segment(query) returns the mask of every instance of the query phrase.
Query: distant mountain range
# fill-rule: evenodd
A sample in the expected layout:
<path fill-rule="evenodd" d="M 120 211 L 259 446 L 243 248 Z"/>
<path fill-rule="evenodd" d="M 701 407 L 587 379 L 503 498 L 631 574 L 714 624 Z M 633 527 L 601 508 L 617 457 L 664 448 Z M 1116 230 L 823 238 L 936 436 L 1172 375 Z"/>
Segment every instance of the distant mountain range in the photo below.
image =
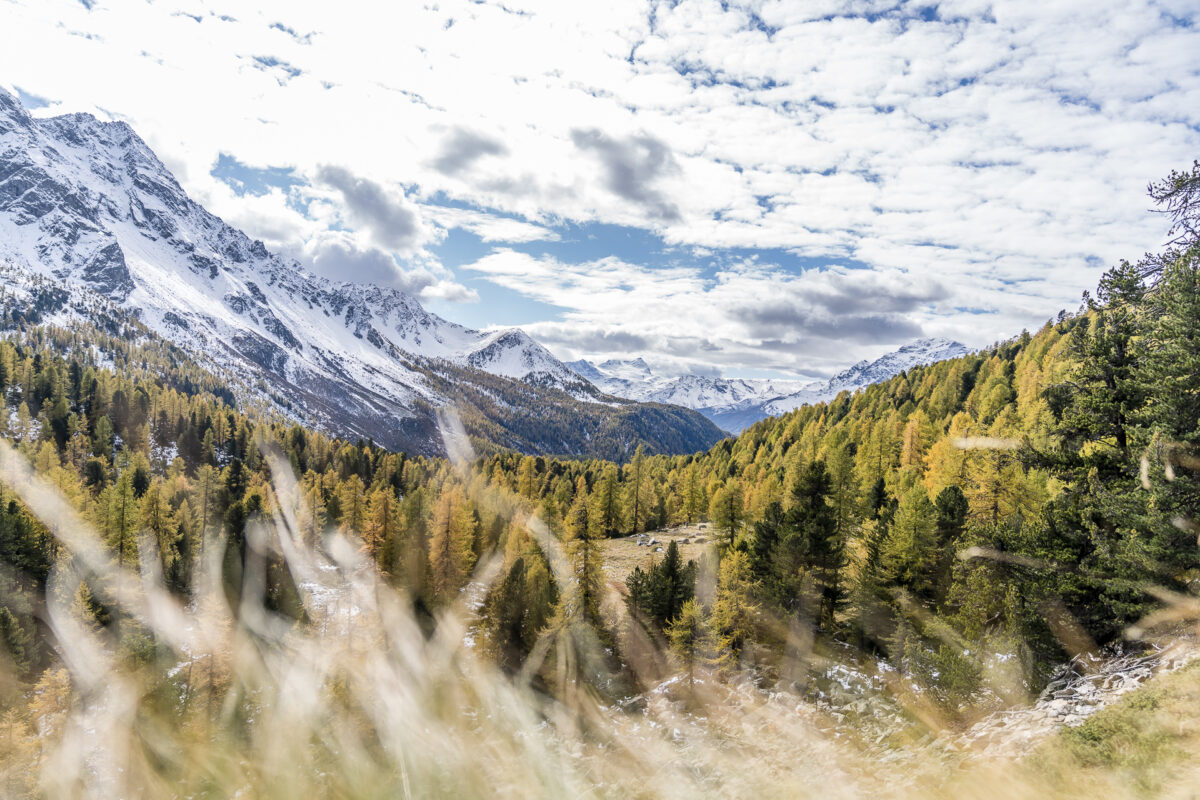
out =
<path fill-rule="evenodd" d="M 228 376 L 237 396 L 337 435 L 370 438 L 389 448 L 431 454 L 444 451 L 437 423 L 439 408 L 455 407 L 478 446 L 542 454 L 595 456 L 621 460 L 641 443 L 654 452 L 696 452 L 757 420 L 888 378 L 905 368 L 967 353 L 964 345 L 939 338 L 917 342 L 874 361 L 859 363 L 825 383 L 654 375 L 644 360 L 563 363 L 520 329 L 477 332 L 427 312 L 413 296 L 397 289 L 329 280 L 275 254 L 193 202 L 148 146 L 124 122 L 102 122 L 87 113 L 34 119 L 13 96 L 0 89 L 0 287 L 13 297 L 38 296 L 46 318 L 63 325 L 99 306 L 90 295 L 136 316 L 150 331 L 176 345 L 214 373 Z"/>
<path fill-rule="evenodd" d="M 42 119 L 31 117 L 14 97 L 0 89 L 0 261 L 6 288 L 28 287 L 30 273 L 100 296 L 133 313 L 149 328 L 202 362 L 245 378 L 243 393 L 297 419 L 339 435 L 368 437 L 385 446 L 417 453 L 441 453 L 444 447 L 436 423 L 438 408 L 454 406 L 477 442 L 534 453 L 618 458 L 640 443 L 657 452 L 692 452 L 709 447 L 724 435 L 715 425 L 691 411 L 607 396 L 519 329 L 480 332 L 454 324 L 426 311 L 414 297 L 397 289 L 328 280 L 276 255 L 192 201 L 164 165 L 128 125 L 77 114 Z M 66 323 L 89 304 L 65 302 L 55 321 Z"/>
<path fill-rule="evenodd" d="M 743 379 L 693 375 L 673 377 L 655 375 L 643 359 L 606 361 L 598 364 L 585 360 L 566 363 L 578 374 L 608 394 L 640 401 L 677 404 L 698 411 L 725 430 L 737 433 L 759 420 L 789 412 L 803 405 L 828 401 L 843 391 L 853 391 L 884 380 L 914 367 L 968 354 L 970 349 L 958 342 L 942 338 L 931 338 L 916 341 L 872 361 L 861 361 L 824 382 L 763 379 Z"/>

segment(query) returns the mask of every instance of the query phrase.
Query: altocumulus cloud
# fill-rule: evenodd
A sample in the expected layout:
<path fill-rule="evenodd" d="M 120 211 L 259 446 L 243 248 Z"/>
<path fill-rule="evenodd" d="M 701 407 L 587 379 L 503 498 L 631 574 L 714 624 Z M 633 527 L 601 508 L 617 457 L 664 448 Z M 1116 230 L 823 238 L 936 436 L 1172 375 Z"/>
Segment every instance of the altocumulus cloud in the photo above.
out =
<path fill-rule="evenodd" d="M 571 132 L 571 138 L 576 147 L 597 157 L 602 167 L 603 184 L 614 194 L 641 207 L 654 219 L 661 222 L 674 222 L 680 219 L 679 207 L 654 185 L 659 178 L 678 172 L 678 166 L 670 149 L 665 143 L 645 133 L 616 140 L 597 129 L 584 130 L 576 129 Z"/>
<path fill-rule="evenodd" d="M 981 345 L 1074 304 L 1106 264 L 1159 247 L 1164 225 L 1146 210 L 1145 184 L 1200 154 L 1200 9 L 1194 0 L 945 0 L 934 5 L 879 1 L 614 0 L 604 3 L 331 4 L 268 2 L 260 12 L 232 0 L 212 0 L 191 17 L 173 17 L 176 3 L 130 4 L 120 12 L 92 13 L 76 1 L 6 4 L 5 31 L 18 31 L 0 50 L 3 79 L 52 103 L 43 113 L 113 109 L 133 124 L 196 197 L 218 194 L 208 170 L 222 151 L 248 164 L 281 166 L 315 176 L 321 163 L 339 165 L 322 186 L 339 208 L 310 203 L 303 219 L 292 196 L 226 197 L 217 210 L 261 238 L 353 226 L 359 252 L 375 247 L 419 262 L 436 226 L 456 225 L 497 243 L 554 239 L 555 222 L 597 222 L 651 229 L 680 248 L 776 248 L 804 257 L 863 264 L 854 281 L 877 275 L 920 286 L 923 275 L 943 279 L 950 293 L 875 294 L 872 307 L 792 268 L 718 278 L 651 266 L 656 257 L 613 244 L 610 251 L 645 267 L 602 261 L 603 242 L 575 258 L 561 241 L 558 256 L 639 281 L 640 298 L 595 285 L 571 265 L 547 278 L 550 294 L 593 292 L 596 311 L 579 298 L 563 317 L 531 323 L 632 334 L 663 353 L 695 350 L 724 364 L 786 360 L 788 347 L 826 355 L 874 323 L 900 337 L 911 327 Z M 481 277 L 506 285 L 521 282 L 519 274 L 479 271 Z M 471 213 L 433 215 L 434 198 Z M 754 315 L 755 301 L 793 305 Z M 719 303 L 737 303 L 738 315 L 712 310 Z M 266 53 L 281 63 L 253 62 Z"/>
<path fill-rule="evenodd" d="M 717 366 L 732 368 L 752 367 L 806 374 L 880 352 L 881 346 L 930 334 L 921 320 L 930 309 L 950 297 L 947 288 L 932 278 L 915 277 L 902 270 L 866 271 L 832 267 L 791 274 L 769 264 L 745 264 L 709 275 L 694 267 L 653 268 L 610 258 L 581 263 L 569 263 L 502 249 L 465 267 L 483 274 L 493 282 L 537 300 L 566 309 L 555 319 L 523 326 L 532 334 L 576 356 L 618 357 L 651 352 L 685 372 L 706 372 Z"/>
<path fill-rule="evenodd" d="M 508 153 L 507 147 L 500 141 L 476 132 L 461 128 L 455 128 L 443 142 L 439 154 L 430 162 L 433 168 L 444 175 L 453 176 L 460 174 L 482 157 L 504 155 Z"/>
<path fill-rule="evenodd" d="M 341 195 L 351 222 L 367 231 L 374 242 L 382 248 L 399 252 L 412 252 L 429 236 L 416 210 L 403 196 L 387 191 L 378 183 L 355 175 L 343 167 L 324 165 L 317 170 L 316 177 L 319 182 L 337 190 Z"/>
<path fill-rule="evenodd" d="M 302 256 L 314 273 L 335 281 L 372 284 L 388 288 L 395 288 L 425 299 L 438 299 L 465 302 L 477 300 L 478 294 L 445 276 L 435 274 L 436 264 L 431 268 L 421 265 L 402 268 L 393 255 L 371 246 L 361 246 L 353 235 L 341 232 L 327 232 L 318 235 L 308 242 Z"/>

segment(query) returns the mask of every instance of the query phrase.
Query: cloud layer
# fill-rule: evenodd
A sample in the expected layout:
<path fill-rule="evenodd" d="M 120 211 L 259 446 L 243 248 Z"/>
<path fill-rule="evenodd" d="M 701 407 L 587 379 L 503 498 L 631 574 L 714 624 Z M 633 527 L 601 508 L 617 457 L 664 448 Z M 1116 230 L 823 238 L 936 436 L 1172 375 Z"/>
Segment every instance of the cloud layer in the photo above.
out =
<path fill-rule="evenodd" d="M 473 276 L 567 310 L 552 319 L 530 319 L 528 328 L 574 354 L 643 351 L 687 369 L 740 363 L 774 369 L 843 363 L 919 333 L 953 335 L 979 345 L 1073 305 L 1106 264 L 1159 246 L 1163 222 L 1146 211 L 1145 183 L 1200 156 L 1200 11 L 1193 0 L 947 1 L 919 6 L 880 0 L 626 1 L 598 4 L 455 0 L 419 7 L 350 0 L 341 4 L 172 0 L 140 5 L 66 0 L 1 0 L 0 73 L 9 84 L 53 103 L 39 113 L 85 110 L 128 118 L 201 202 L 278 247 L 367 276 L 394 272 L 426 297 L 472 297 L 460 282 Z M 564 224 L 621 226 L 653 232 L 671 251 L 596 257 L 596 246 L 538 251 L 535 243 L 567 244 Z M 257 194 L 237 193 L 211 173 L 222 152 L 253 168 L 275 168 L 306 181 Z M 457 228 L 491 245 L 491 254 L 438 263 L 438 245 Z M 680 253 L 717 254 L 726 271 Z M 755 261 L 747 249 L 770 248 L 784 255 Z M 678 332 L 648 315 L 662 311 L 681 326 Z M 667 305 L 644 308 L 635 293 Z"/>
<path fill-rule="evenodd" d="M 524 326 L 537 338 L 567 353 L 650 353 L 658 366 L 683 372 L 711 367 L 780 370 L 799 375 L 821 375 L 846 362 L 847 352 L 870 351 L 885 343 L 913 340 L 926 332 L 915 320 L 922 314 L 936 315 L 951 295 L 945 284 L 932 277 L 917 278 L 899 269 L 868 271 L 839 268 L 815 269 L 796 274 L 748 261 L 710 274 L 691 267 L 649 268 L 610 258 L 575 264 L 502 249 L 465 267 L 503 286 L 547 304 L 567 309 L 559 319 Z"/>

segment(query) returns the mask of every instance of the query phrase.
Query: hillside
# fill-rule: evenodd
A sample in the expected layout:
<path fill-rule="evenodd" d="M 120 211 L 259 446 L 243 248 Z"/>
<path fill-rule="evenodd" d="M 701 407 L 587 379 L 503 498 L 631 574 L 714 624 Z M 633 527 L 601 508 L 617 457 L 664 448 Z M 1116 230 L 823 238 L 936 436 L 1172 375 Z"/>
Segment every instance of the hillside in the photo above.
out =
<path fill-rule="evenodd" d="M 656 451 L 683 452 L 720 438 L 722 434 L 700 416 L 677 407 L 636 403 L 610 398 L 604 403 L 580 401 L 563 391 L 488 373 L 473 367 L 442 361 L 415 363 L 413 369 L 455 409 L 478 452 L 508 449 L 536 453 L 571 455 L 581 453 L 622 461 L 640 446 Z M 167 354 L 189 380 L 220 394 L 230 403 L 292 421 L 306 421 L 293 397 L 261 376 L 249 375 L 200 351 L 184 349 L 147 328 L 140 319 L 106 297 L 78 284 L 51 279 L 16 266 L 0 264 L 0 331 L 21 331 L 23 338 L 37 336 L 44 325 L 76 341 L 87 341 L 103 363 L 112 363 L 116 342 L 98 338 L 98 332 Z M 424 401 L 417 407 L 430 418 L 405 434 L 439 442 L 432 452 L 440 452 L 441 437 L 436 424 L 437 407 Z M 310 386 L 313 402 L 336 416 L 338 408 Z M 348 430 L 369 439 L 369 432 Z"/>
<path fill-rule="evenodd" d="M 493 444 L 532 452 L 619 457 L 640 443 L 657 452 L 692 452 L 712 445 L 723 433 L 694 413 L 641 407 L 603 395 L 520 330 L 473 331 L 427 312 L 413 296 L 397 289 L 327 280 L 277 256 L 192 201 L 147 145 L 125 123 L 104 123 L 85 113 L 38 120 L 28 114 L 14 97 L 0 90 L 0 258 L 15 267 L 100 294 L 139 318 L 146 327 L 206 363 L 242 378 L 241 383 L 266 385 L 280 412 L 331 433 L 372 439 L 387 447 L 425 454 L 442 453 L 443 444 L 436 430 L 436 409 L 463 401 L 463 394 L 491 399 L 459 409 L 480 434 L 486 428 Z M 570 415 L 585 421 L 579 430 L 529 438 L 509 427 L 540 413 Z"/>
<path fill-rule="evenodd" d="M 847 370 L 837 396 L 756 422 L 731 439 L 691 409 L 619 400 L 566 377 L 521 335 L 472 333 L 427 314 L 405 294 L 309 279 L 190 204 L 128 129 L 73 116 L 36 123 L 10 108 L 2 136 L 63 138 L 63 146 L 4 151 L 2 240 L 15 263 L 0 264 L 0 677 L 0 776 L 10 794 L 134 796 L 138 793 L 387 796 L 414 792 L 466 797 L 537 786 L 552 796 L 585 794 L 601 783 L 616 794 L 757 795 L 842 785 L 872 797 L 908 776 L 918 796 L 960 785 L 972 748 L 1006 740 L 989 720 L 1044 719 L 1043 692 L 1065 691 L 1058 773 L 1005 773 L 1036 796 L 1086 774 L 1091 785 L 1137 793 L 1183 781 L 1174 747 L 1195 747 L 1195 737 L 1156 710 L 1183 708 L 1194 696 L 1194 668 L 1116 698 L 1113 687 L 1070 678 L 1062 665 L 1091 664 L 1115 683 L 1131 662 L 1142 681 L 1163 644 L 1195 622 L 1200 458 L 1200 244 L 1195 237 L 1200 165 L 1150 188 L 1177 223 L 1175 244 L 1160 254 L 1110 268 L 1081 308 L 986 349 L 921 364 L 941 343 Z M 182 274 L 178 256 L 220 246 L 223 261 Z M 328 320 L 293 334 L 293 313 Z M 344 437 L 328 433 L 345 412 Z"/>
<path fill-rule="evenodd" d="M 289 788 L 362 795 L 402 792 L 398 763 L 413 782 L 461 795 L 561 778 L 526 771 L 551 763 L 571 786 L 594 779 L 720 793 L 808 786 L 815 775 L 875 794 L 909 773 L 911 759 L 958 790 L 976 774 L 927 740 L 976 730 L 981 747 L 1003 739 L 988 716 L 1025 707 L 1060 678 L 1068 657 L 1120 674 L 1123 650 L 1194 617 L 1186 582 L 1200 566 L 1188 520 L 1198 491 L 1189 448 L 1200 423 L 1195 397 L 1200 266 L 1194 249 L 1162 263 L 1114 267 L 1088 309 L 980 352 L 912 369 L 883 382 L 766 420 L 696 456 L 648 455 L 637 449 L 625 464 L 502 453 L 453 460 L 390 453 L 372 444 L 339 440 L 251 408 L 234 408 L 220 380 L 104 298 L 25 273 L 10 273 L 3 319 L 19 332 L 0 342 L 0 394 L 8 410 L 1 453 L 0 558 L 9 566 L 0 613 L 7 732 L 0 759 L 8 785 L 29 793 L 31 753 L 60 754 L 80 744 L 93 756 L 71 762 L 112 795 L 161 779 L 176 787 L 268 787 L 281 779 L 273 760 L 283 757 Z M 1051 776 L 1019 766 L 1004 780 L 1043 789 L 1077 773 L 1110 788 L 1177 785 L 1188 734 L 1164 724 L 1156 702 L 1178 709 L 1193 696 L 1194 669 L 1101 711 L 1102 696 L 1071 703 L 1082 721 L 1041 750 L 1062 765 Z M 605 539 L 703 519 L 707 543 L 686 545 L 697 560 Z M 216 768 L 213 753 L 234 760 L 254 749 L 236 776 Z M 701 759 L 707 772 L 660 770 L 679 758 Z M 313 711 L 296 716 L 295 687 L 310 687 Z M 444 761 L 466 741 L 473 746 L 465 761 Z M 720 756 L 733 742 L 741 755 L 734 766 Z M 88 675 L 91 703 L 73 701 Z M 369 766 L 342 771 L 347 752 Z"/>

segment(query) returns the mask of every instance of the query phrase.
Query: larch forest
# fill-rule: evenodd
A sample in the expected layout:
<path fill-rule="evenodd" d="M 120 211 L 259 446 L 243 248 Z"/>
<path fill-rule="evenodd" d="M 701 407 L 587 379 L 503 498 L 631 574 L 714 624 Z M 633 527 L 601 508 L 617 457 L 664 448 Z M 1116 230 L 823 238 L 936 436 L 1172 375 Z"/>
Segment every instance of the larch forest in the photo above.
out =
<path fill-rule="evenodd" d="M 779 741 L 814 759 L 822 747 L 791 730 L 769 698 L 829 699 L 841 669 L 874 675 L 907 722 L 888 739 L 899 750 L 923 732 L 950 729 L 1041 692 L 1060 664 L 1194 615 L 1200 426 L 1200 165 L 1150 185 L 1153 198 L 1174 222 L 1168 250 L 1111 268 L 1080 308 L 971 355 L 916 368 L 866 389 L 764 421 L 693 456 L 633 454 L 623 462 L 493 452 L 468 459 L 416 456 L 329 436 L 237 402 L 218 380 L 121 311 L 107 309 L 102 327 L 57 327 L 41 317 L 64 300 L 47 289 L 30 308 L 6 307 L 0 354 L 4 487 L 0 519 L 3 766 L 6 794 L 74 791 L 88 774 L 51 767 L 71 747 L 73 727 L 121 719 L 125 775 L 184 796 L 217 796 L 240 784 L 267 795 L 318 792 L 329 796 L 482 792 L 494 781 L 539 780 L 564 793 L 578 780 L 571 758 L 620 794 L 635 791 L 616 770 L 647 780 L 638 750 L 681 761 L 676 779 L 712 791 L 736 784 L 720 746 L 766 762 Z M 1070 762 L 1088 786 L 1132 770 L 1136 788 L 1162 775 L 1122 761 L 1140 737 L 1178 753 L 1197 745 L 1195 725 L 1138 732 L 1114 715 L 1068 731 L 1047 759 Z M 699 557 L 685 562 L 674 541 L 617 581 L 605 568 L 606 544 L 614 539 L 702 524 L 711 539 Z M 762 720 L 761 732 L 714 731 L 687 756 L 656 732 L 631 733 L 639 716 L 669 725 L 714 726 L 731 703 Z M 433 742 L 450 734 L 397 733 L 395 723 L 456 729 L 463 747 L 434 758 Z M 844 718 L 870 713 L 862 706 L 816 725 L 839 728 L 858 759 L 872 747 Z M 1031 792 L 1054 784 L 1046 770 L 1008 778 Z M 505 734 L 489 749 L 482 742 L 510 721 L 536 744 Z M 799 786 L 801 773 L 783 764 L 775 788 Z M 197 616 L 187 630 L 169 630 L 185 608 Z M 376 703 L 406 719 L 385 721 Z M 289 672 L 288 659 L 314 660 Z"/>

